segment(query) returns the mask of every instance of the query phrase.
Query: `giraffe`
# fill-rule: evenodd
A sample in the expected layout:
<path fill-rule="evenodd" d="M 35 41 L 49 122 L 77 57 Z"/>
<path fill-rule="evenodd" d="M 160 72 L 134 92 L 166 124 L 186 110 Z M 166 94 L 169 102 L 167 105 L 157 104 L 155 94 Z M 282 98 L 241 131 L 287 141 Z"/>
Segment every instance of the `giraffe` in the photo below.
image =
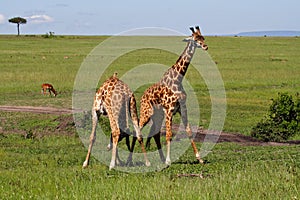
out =
<path fill-rule="evenodd" d="M 142 129 L 151 119 L 153 123 L 151 127 L 149 136 L 146 143 L 148 146 L 152 135 L 154 138 L 160 155 L 160 159 L 168 165 L 171 165 L 170 154 L 170 145 L 172 137 L 172 116 L 178 112 L 181 116 L 185 129 L 189 138 L 196 157 L 201 164 L 204 161 L 201 159 L 193 139 L 192 136 L 192 132 L 188 120 L 186 104 L 186 93 L 182 85 L 182 81 L 187 71 L 189 65 L 195 52 L 196 48 L 201 48 L 206 51 L 208 48 L 204 41 L 205 40 L 200 31 L 199 26 L 196 26 L 196 32 L 193 27 L 190 28 L 193 35 L 183 40 L 188 44 L 174 65 L 167 70 L 162 77 L 159 82 L 149 87 L 144 93 L 141 99 L 140 114 L 140 128 Z M 160 136 L 160 130 L 163 120 L 164 114 L 165 116 L 166 130 L 167 154 L 165 158 L 161 149 Z"/>
<path fill-rule="evenodd" d="M 110 170 L 114 168 L 116 163 L 117 153 L 117 145 L 124 135 L 127 134 L 125 129 L 127 129 L 128 125 L 127 121 L 129 112 L 132 120 L 135 131 L 134 138 L 137 137 L 141 147 L 144 154 L 145 162 L 146 166 L 150 166 L 150 162 L 148 160 L 144 146 L 142 137 L 141 132 L 139 127 L 137 111 L 136 106 L 136 101 L 133 93 L 126 84 L 117 77 L 117 73 L 114 73 L 114 75 L 107 79 L 103 84 L 98 90 L 95 95 L 92 110 L 92 131 L 90 135 L 90 142 L 86 158 L 83 164 L 83 168 L 88 167 L 92 147 L 96 139 L 96 130 L 98 119 L 101 115 L 108 115 L 109 121 L 110 121 L 112 146 L 112 156 L 109 168 Z M 134 145 L 130 149 L 130 153 L 127 162 L 131 162 Z M 129 139 L 127 145 L 129 150 Z M 125 136 L 126 140 L 130 136 Z M 136 139 L 133 140 L 135 143 Z M 126 124 L 124 128 L 124 123 Z"/>

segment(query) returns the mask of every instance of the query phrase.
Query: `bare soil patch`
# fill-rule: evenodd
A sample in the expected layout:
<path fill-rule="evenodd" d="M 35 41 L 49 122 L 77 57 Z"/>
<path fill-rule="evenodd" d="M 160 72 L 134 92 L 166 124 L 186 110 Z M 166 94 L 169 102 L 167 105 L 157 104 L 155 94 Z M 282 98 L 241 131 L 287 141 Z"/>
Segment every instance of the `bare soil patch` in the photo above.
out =
<path fill-rule="evenodd" d="M 71 109 L 58 108 L 46 107 L 42 107 L 24 106 L 0 106 L 0 111 L 17 112 L 29 112 L 39 114 L 71 114 L 75 111 Z"/>

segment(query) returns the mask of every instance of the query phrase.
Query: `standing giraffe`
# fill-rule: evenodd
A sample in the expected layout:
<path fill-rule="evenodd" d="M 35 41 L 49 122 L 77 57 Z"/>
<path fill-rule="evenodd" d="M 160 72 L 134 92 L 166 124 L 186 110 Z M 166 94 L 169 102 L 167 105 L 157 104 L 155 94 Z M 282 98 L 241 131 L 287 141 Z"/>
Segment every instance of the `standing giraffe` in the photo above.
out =
<path fill-rule="evenodd" d="M 117 78 L 117 74 L 115 72 L 113 76 L 106 80 L 96 93 L 92 110 L 92 131 L 90 137 L 90 142 L 86 159 L 83 164 L 83 168 L 88 167 L 92 147 L 96 139 L 96 128 L 100 115 L 108 115 L 110 123 L 111 130 L 112 150 L 112 156 L 109 168 L 110 169 L 114 168 L 115 166 L 117 155 L 117 145 L 119 140 L 121 140 L 125 133 L 125 131 L 128 127 L 128 112 L 132 120 L 135 131 L 134 138 L 137 137 L 143 151 L 146 165 L 149 167 L 150 163 L 147 158 L 145 149 L 143 143 L 142 137 L 138 122 L 138 118 L 136 106 L 136 101 L 133 92 L 129 89 L 128 85 L 123 82 Z M 130 153 L 127 162 L 131 162 L 134 145 L 130 149 Z M 132 141 L 136 142 L 136 138 Z M 129 145 L 126 141 L 128 149 Z M 129 137 L 125 135 L 126 139 Z M 124 123 L 126 124 L 124 128 Z"/>
<path fill-rule="evenodd" d="M 153 136 L 158 148 L 161 160 L 166 162 L 167 166 L 171 164 L 170 155 L 170 144 L 172 137 L 172 116 L 178 112 L 180 113 L 185 129 L 190 140 L 196 157 L 201 164 L 203 161 L 200 157 L 192 136 L 192 132 L 188 123 L 188 120 L 186 104 L 186 93 L 182 85 L 182 81 L 197 47 L 207 51 L 208 47 L 204 42 L 204 38 L 200 31 L 199 26 L 196 26 L 196 31 L 191 26 L 192 35 L 184 40 L 187 44 L 186 48 L 173 66 L 166 71 L 159 82 L 149 87 L 144 93 L 141 99 L 140 116 L 140 125 L 141 130 L 149 121 L 151 117 L 153 123 L 151 127 L 149 136 L 147 140 L 148 145 L 152 136 Z M 164 114 L 166 118 L 166 130 L 167 152 L 166 160 L 161 150 L 160 135 L 160 130 L 163 120 Z"/>

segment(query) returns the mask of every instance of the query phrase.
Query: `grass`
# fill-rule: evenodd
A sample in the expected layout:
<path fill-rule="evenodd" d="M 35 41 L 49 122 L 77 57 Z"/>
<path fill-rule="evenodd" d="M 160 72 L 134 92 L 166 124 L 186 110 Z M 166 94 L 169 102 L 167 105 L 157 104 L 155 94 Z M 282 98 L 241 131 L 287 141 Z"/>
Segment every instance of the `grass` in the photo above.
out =
<path fill-rule="evenodd" d="M 231 132 L 239 132 L 249 135 L 251 129 L 261 118 L 266 112 L 270 103 L 270 99 L 276 97 L 278 92 L 288 92 L 292 94 L 299 92 L 300 86 L 298 69 L 300 65 L 299 56 L 299 38 L 279 38 L 215 37 L 207 37 L 207 42 L 212 59 L 216 62 L 223 79 L 226 91 L 227 107 L 227 113 L 224 130 Z M 48 39 L 40 37 L 28 37 L 0 36 L 1 61 L 0 86 L 0 105 L 32 105 L 36 106 L 43 105 L 68 108 L 72 107 L 71 97 L 76 73 L 87 54 L 106 37 L 60 37 Z M 160 63 L 170 66 L 175 62 L 178 56 L 159 50 L 145 49 L 128 53 L 115 61 L 100 82 L 117 70 L 121 75 L 129 69 L 144 63 Z M 188 71 L 186 77 L 191 83 L 200 103 L 201 117 L 200 124 L 207 128 L 210 121 L 210 97 L 205 83 L 191 67 Z M 44 82 L 51 82 L 60 93 L 58 97 L 50 101 L 40 95 L 40 85 Z M 139 99 L 145 87 L 134 92 Z"/>
<path fill-rule="evenodd" d="M 220 143 L 215 146 L 205 159 L 207 163 L 203 165 L 196 164 L 191 147 L 168 168 L 158 172 L 138 173 L 127 173 L 116 170 L 109 171 L 107 166 L 92 158 L 90 167 L 85 170 L 80 169 L 86 154 L 86 149 L 80 140 L 71 122 L 72 116 L 62 116 L 27 113 L 0 112 L 0 199 L 142 199 L 266 199 L 299 199 L 299 172 L 300 166 L 299 145 L 283 146 L 242 146 L 232 143 Z M 271 99 L 276 97 L 278 92 L 287 92 L 294 94 L 300 91 L 299 67 L 300 63 L 299 38 L 276 38 L 220 37 L 206 37 L 210 55 L 217 64 L 225 85 L 227 104 L 227 113 L 224 130 L 228 132 L 238 132 L 248 135 L 252 127 L 266 114 Z M 39 36 L 31 37 L 0 36 L 0 105 L 15 105 L 48 106 L 62 108 L 71 108 L 74 79 L 81 64 L 89 52 L 107 37 L 72 36 L 58 37 L 45 39 Z M 146 49 L 128 53 L 115 61 L 102 79 L 104 79 L 116 70 L 122 74 L 132 67 L 146 63 L 162 63 L 168 66 L 173 64 L 177 56 L 167 52 L 150 49 Z M 200 104 L 201 116 L 200 124 L 207 128 L 210 121 L 210 100 L 208 90 L 204 82 L 191 66 L 186 75 L 197 94 Z M 40 85 L 44 82 L 51 82 L 60 94 L 55 98 L 44 97 L 40 93 Z M 202 174 L 204 178 L 192 177 L 177 177 L 177 174 L 191 174 Z M 134 92 L 139 100 L 145 86 Z M 197 143 L 199 150 L 202 143 Z M 125 146 L 122 141 L 121 147 Z"/>
<path fill-rule="evenodd" d="M 271 101 L 271 99 L 276 97 L 279 92 L 287 92 L 291 94 L 295 94 L 300 91 L 299 76 L 299 72 L 300 61 L 296 58 L 300 55 L 298 50 L 299 38 L 246 38 L 217 38 L 213 38 L 214 43 L 210 46 L 212 58 L 217 62 L 225 84 L 228 107 L 225 128 L 231 131 L 238 131 L 248 135 L 253 126 L 257 123 L 266 112 Z"/>
<path fill-rule="evenodd" d="M 295 199 L 299 198 L 299 148 L 295 146 L 263 147 L 265 146 L 245 147 L 229 143 L 218 144 L 211 154 L 206 158 L 209 162 L 204 165 L 194 164 L 191 148 L 178 160 L 173 163 L 170 167 L 160 172 L 154 172 L 142 174 L 131 174 L 115 171 L 109 171 L 107 167 L 92 158 L 91 167 L 85 170 L 80 169 L 85 156 L 85 150 L 76 136 L 59 136 L 45 137 L 38 139 L 25 139 L 19 135 L 10 134 L 5 136 L 1 135 L 1 164 L 0 195 L 2 199 L 88 199 L 93 198 L 104 199 L 108 198 L 113 199 L 151 199 L 155 198 L 162 199 L 192 199 L 196 198 L 213 199 L 271 199 L 275 197 L 279 199 Z M 176 174 L 184 174 L 202 173 L 205 178 L 178 178 Z"/>
<path fill-rule="evenodd" d="M 0 42 L 1 60 L 0 69 L 1 67 L 1 82 L 0 91 L 1 93 L 0 104 L 35 105 L 43 105 L 45 99 L 41 97 L 40 92 L 42 83 L 48 82 L 52 83 L 57 90 L 60 91 L 60 96 L 52 106 L 63 107 L 71 107 L 71 98 L 74 78 L 81 63 L 85 57 L 93 48 L 96 45 L 105 39 L 105 37 L 73 37 L 50 39 L 45 39 L 41 37 L 27 37 L 1 36 Z"/>

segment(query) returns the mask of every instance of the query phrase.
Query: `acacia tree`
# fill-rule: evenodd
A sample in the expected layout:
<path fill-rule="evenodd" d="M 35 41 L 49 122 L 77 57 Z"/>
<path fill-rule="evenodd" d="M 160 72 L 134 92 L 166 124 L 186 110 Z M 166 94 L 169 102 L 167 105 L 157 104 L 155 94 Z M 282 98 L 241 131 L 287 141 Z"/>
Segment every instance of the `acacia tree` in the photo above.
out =
<path fill-rule="evenodd" d="M 21 23 L 22 24 L 26 24 L 27 22 L 27 20 L 23 18 L 19 17 L 15 17 L 8 20 L 10 23 L 16 23 L 17 25 L 18 37 L 20 34 L 20 27 L 19 29 Z"/>

